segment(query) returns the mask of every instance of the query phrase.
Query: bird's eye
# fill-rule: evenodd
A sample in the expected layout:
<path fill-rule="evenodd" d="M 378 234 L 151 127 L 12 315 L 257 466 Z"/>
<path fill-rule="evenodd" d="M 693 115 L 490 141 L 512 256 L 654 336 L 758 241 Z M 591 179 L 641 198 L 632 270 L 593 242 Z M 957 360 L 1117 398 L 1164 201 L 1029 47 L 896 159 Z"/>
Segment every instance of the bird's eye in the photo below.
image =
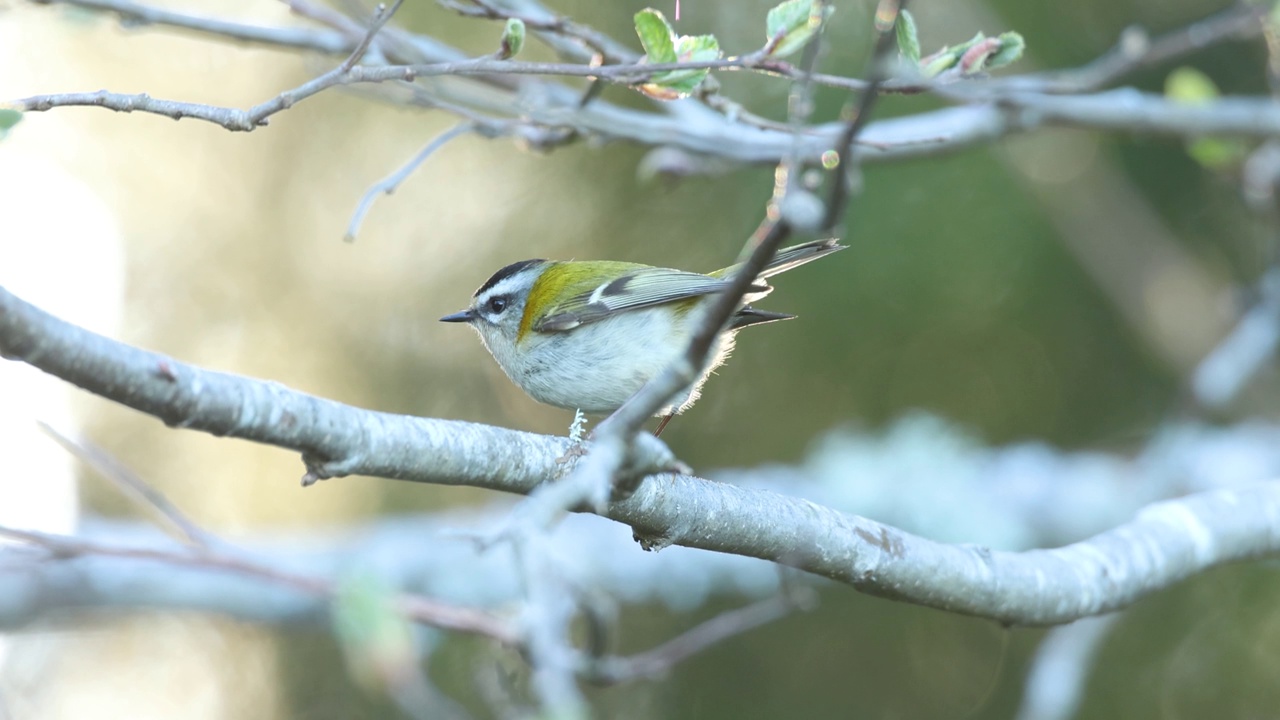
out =
<path fill-rule="evenodd" d="M 488 312 L 495 315 L 501 314 L 507 307 L 509 303 L 509 298 L 506 296 L 495 296 L 488 301 L 487 306 Z"/>

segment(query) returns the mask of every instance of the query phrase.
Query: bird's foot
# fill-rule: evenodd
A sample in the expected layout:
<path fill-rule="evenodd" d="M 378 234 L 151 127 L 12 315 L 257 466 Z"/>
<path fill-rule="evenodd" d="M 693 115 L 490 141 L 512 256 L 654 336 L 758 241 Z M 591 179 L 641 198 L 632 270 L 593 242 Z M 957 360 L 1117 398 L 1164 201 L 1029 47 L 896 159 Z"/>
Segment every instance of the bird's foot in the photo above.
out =
<path fill-rule="evenodd" d="M 574 461 L 586 455 L 587 451 L 587 443 L 591 438 L 594 432 L 584 435 L 587 418 L 580 409 L 575 411 L 575 415 L 569 429 L 569 438 L 572 443 L 568 450 L 554 461 L 559 465 L 564 465 Z"/>

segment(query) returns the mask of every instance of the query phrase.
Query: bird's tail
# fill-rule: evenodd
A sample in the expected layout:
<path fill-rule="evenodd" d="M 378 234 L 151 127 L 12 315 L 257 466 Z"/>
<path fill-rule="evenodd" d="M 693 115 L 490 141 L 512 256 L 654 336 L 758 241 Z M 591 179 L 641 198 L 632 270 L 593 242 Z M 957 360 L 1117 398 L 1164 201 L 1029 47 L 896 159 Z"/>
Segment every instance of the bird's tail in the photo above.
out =
<path fill-rule="evenodd" d="M 773 259 L 757 277 L 763 280 L 843 249 L 848 247 L 840 244 L 838 238 L 830 238 L 800 244 L 779 250 Z M 737 264 L 711 273 L 714 277 L 729 278 L 738 270 L 741 264 Z"/>
<path fill-rule="evenodd" d="M 738 310 L 732 317 L 728 326 L 728 330 L 737 330 L 752 325 L 768 323 L 796 318 L 796 315 L 759 310 L 748 305 Z"/>
<path fill-rule="evenodd" d="M 830 238 L 800 244 L 779 250 L 772 261 L 765 268 L 759 277 L 766 278 L 789 270 L 832 253 L 845 249 L 848 247 L 840 244 L 838 238 Z"/>

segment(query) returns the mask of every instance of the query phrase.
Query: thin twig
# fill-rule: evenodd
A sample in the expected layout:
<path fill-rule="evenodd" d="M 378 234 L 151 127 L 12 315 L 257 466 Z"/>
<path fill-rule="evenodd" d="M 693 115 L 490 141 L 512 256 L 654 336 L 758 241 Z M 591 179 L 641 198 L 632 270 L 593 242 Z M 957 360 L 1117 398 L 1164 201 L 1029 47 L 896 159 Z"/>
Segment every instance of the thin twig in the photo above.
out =
<path fill-rule="evenodd" d="M 1055 93 L 1077 93 L 1099 90 L 1134 72 L 1166 63 L 1230 39 L 1246 39 L 1256 37 L 1264 32 L 1264 19 L 1268 11 L 1267 4 L 1237 3 L 1219 13 L 1154 39 L 1149 39 L 1143 30 L 1136 28 L 1126 30 L 1117 45 L 1109 53 L 1079 68 L 1011 78 L 991 82 L 1003 83 L 1013 89 Z"/>
<path fill-rule="evenodd" d="M 328 27 L 340 32 L 349 39 L 352 47 L 359 44 L 362 39 L 367 36 L 367 28 L 363 27 L 353 18 L 326 5 L 306 0 L 280 0 L 283 4 L 287 5 L 291 13 Z M 60 0 L 66 2 L 78 2 L 81 0 Z M 94 0 L 101 2 L 105 0 Z"/>
<path fill-rule="evenodd" d="M 160 492 L 99 446 L 86 440 L 75 441 L 43 422 L 37 422 L 39 428 L 66 450 L 112 483 L 128 497 L 138 503 L 157 512 L 175 528 L 187 542 L 204 549 L 210 548 L 216 538 L 192 521 Z"/>
<path fill-rule="evenodd" d="M 538 9 L 542 9 L 545 15 L 537 15 L 527 12 L 517 12 L 500 7 L 489 0 L 469 0 L 470 5 L 456 0 L 437 0 L 438 4 L 463 16 L 498 20 L 519 19 L 530 29 L 540 33 L 561 36 L 582 44 L 605 63 L 633 63 L 641 56 L 605 34 L 562 16 L 558 16 L 534 3 L 528 3 Z M 557 50 L 564 51 L 563 47 L 557 46 Z"/>
<path fill-rule="evenodd" d="M 627 657 L 606 657 L 590 662 L 584 672 L 590 681 L 604 685 L 612 685 L 659 677 L 686 660 L 720 643 L 790 615 L 795 610 L 811 604 L 811 597 L 799 603 L 797 598 L 782 594 L 719 615 L 648 651 Z M 813 596 L 810 590 L 806 595 Z"/>
<path fill-rule="evenodd" d="M 119 547 L 73 537 L 22 530 L 0 526 L 0 536 L 23 542 L 43 548 L 58 558 L 90 557 L 97 556 L 152 561 L 187 567 L 225 571 L 284 585 L 310 595 L 336 597 L 338 588 L 326 581 L 281 570 L 229 555 L 213 552 L 178 552 L 144 548 Z M 402 594 L 395 596 L 394 605 L 408 620 L 437 628 L 486 636 L 505 645 L 516 646 L 520 644 L 520 635 L 508 622 L 489 613 L 471 608 L 451 605 L 417 595 Z"/>
<path fill-rule="evenodd" d="M 785 204 L 788 196 L 795 197 L 800 193 L 801 173 L 805 159 L 803 134 L 814 109 L 813 94 L 813 73 L 817 66 L 822 44 L 821 40 L 826 29 L 825 19 L 828 2 L 821 0 L 810 10 L 820 20 L 820 25 L 804 48 L 799 76 L 791 85 L 788 101 L 788 121 L 793 138 L 790 154 L 783 160 L 775 174 L 775 185 L 773 198 L 771 202 L 771 213 L 785 218 L 788 224 L 794 226 L 796 218 L 791 205 Z M 747 244 L 743 252 L 749 252 L 753 247 Z M 805 226 L 805 230 L 814 229 Z"/>
<path fill-rule="evenodd" d="M 834 170 L 824 218 L 821 227 L 828 232 L 834 230 L 843 219 L 849 202 L 849 173 L 856 171 L 856 158 L 853 153 L 854 142 L 867 124 L 872 110 L 879 96 L 878 87 L 887 79 L 888 61 L 896 46 L 895 27 L 901 12 L 906 6 L 908 0 L 880 0 L 876 13 L 877 40 L 873 49 L 869 71 L 869 84 L 861 93 L 835 149 L 839 156 L 839 163 Z"/>
<path fill-rule="evenodd" d="M 571 626 L 577 610 L 576 598 L 566 588 L 567 584 L 550 551 L 550 534 L 536 528 L 512 538 L 512 544 L 526 600 L 521 615 L 520 626 L 528 661 L 532 668 L 530 682 L 545 717 L 570 719 L 587 717 L 587 703 L 578 685 L 574 651 L 571 639 Z"/>
<path fill-rule="evenodd" d="M 383 194 L 390 195 L 419 167 L 434 153 L 453 139 L 471 131 L 476 127 L 472 121 L 464 121 L 431 140 L 418 154 L 402 167 L 368 189 L 359 202 L 343 239 L 348 242 L 353 242 L 365 217 L 378 195 Z"/>
<path fill-rule="evenodd" d="M 1260 371 L 1265 368 L 1280 346 L 1280 269 L 1272 267 L 1257 283 L 1259 297 L 1254 305 L 1246 311 L 1232 330 L 1199 364 L 1192 375 L 1190 383 L 1197 401 L 1210 408 L 1220 409 L 1232 402 L 1251 379 Z"/>
<path fill-rule="evenodd" d="M 1118 613 L 1084 620 L 1053 629 L 1040 642 L 1026 672 L 1022 700 L 1015 716 L 1016 720 L 1067 720 L 1078 716 L 1078 710 L 1084 700 L 1096 656 L 1118 623 L 1124 616 Z"/>
<path fill-rule="evenodd" d="M 94 92 L 79 92 L 32 96 L 12 101 L 5 104 L 22 112 L 44 112 L 57 107 L 100 107 L 117 112 L 131 113 L 136 111 L 163 116 L 176 120 L 187 118 L 203 120 L 233 131 L 249 131 L 255 128 L 248 123 L 243 110 L 193 103 L 152 98 L 147 94 L 120 94 L 102 90 Z"/>
<path fill-rule="evenodd" d="M 369 49 L 375 37 L 402 5 L 403 0 L 395 0 L 389 10 L 384 4 L 379 4 L 375 9 L 372 21 L 365 35 L 345 61 L 339 66 L 339 70 L 344 73 L 350 71 L 364 56 Z"/>
<path fill-rule="evenodd" d="M 285 27 L 273 28 L 234 22 L 208 16 L 184 13 L 128 0 L 34 0 L 42 4 L 62 4 L 116 15 L 122 23 L 132 27 L 143 25 L 164 26 L 211 37 L 283 48 L 306 49 L 332 54 L 348 53 L 356 41 L 344 33 L 318 29 Z"/>

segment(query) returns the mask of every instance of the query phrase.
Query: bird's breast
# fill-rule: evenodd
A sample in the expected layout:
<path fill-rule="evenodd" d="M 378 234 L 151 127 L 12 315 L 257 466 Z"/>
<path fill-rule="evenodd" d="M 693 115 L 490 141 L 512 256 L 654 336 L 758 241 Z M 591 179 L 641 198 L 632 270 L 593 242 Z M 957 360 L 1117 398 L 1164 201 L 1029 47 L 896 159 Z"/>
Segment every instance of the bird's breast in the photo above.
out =
<path fill-rule="evenodd" d="M 526 335 L 519 371 L 523 379 L 516 380 L 534 399 L 556 406 L 597 414 L 612 412 L 685 350 L 691 329 L 689 322 L 666 308 L 659 307 L 623 313 L 564 332 L 541 333 L 534 331 Z"/>

